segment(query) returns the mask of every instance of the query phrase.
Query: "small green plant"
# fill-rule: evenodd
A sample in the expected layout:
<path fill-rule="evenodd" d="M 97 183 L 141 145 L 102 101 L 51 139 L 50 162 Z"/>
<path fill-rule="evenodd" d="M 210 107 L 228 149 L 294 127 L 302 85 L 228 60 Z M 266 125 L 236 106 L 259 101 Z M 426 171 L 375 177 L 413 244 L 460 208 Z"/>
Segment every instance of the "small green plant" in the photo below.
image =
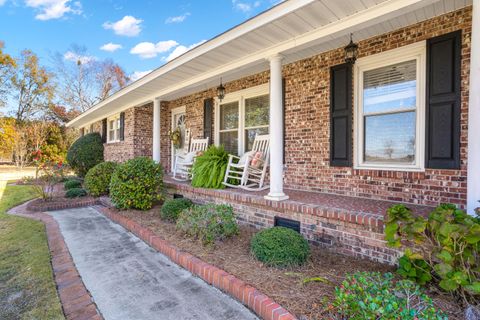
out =
<path fill-rule="evenodd" d="M 273 227 L 259 232 L 251 239 L 251 250 L 253 254 L 257 259 L 270 266 L 283 267 L 302 265 L 307 259 L 310 253 L 310 249 L 307 240 L 302 237 L 299 233 L 291 229 L 283 227 Z"/>
<path fill-rule="evenodd" d="M 70 198 L 72 198 L 83 197 L 87 195 L 87 191 L 82 188 L 72 188 L 68 190 L 67 190 L 65 194 L 65 197 Z"/>
<path fill-rule="evenodd" d="M 99 133 L 89 133 L 84 136 L 79 138 L 72 144 L 67 153 L 67 161 L 70 166 L 80 177 L 84 177 L 88 171 L 88 170 L 104 160 L 103 153 L 104 149 L 101 137 Z"/>
<path fill-rule="evenodd" d="M 85 177 L 85 187 L 88 192 L 93 196 L 97 197 L 103 195 L 107 195 L 109 192 L 109 187 L 112 175 L 116 168 L 117 168 L 118 164 L 114 162 L 110 162 L 106 161 L 98 164 L 89 170 Z"/>
<path fill-rule="evenodd" d="M 202 155 L 197 157 L 193 166 L 192 171 L 193 175 L 192 186 L 197 187 L 218 189 L 222 189 L 225 187 L 222 183 L 224 179 L 229 157 L 223 146 L 218 146 L 212 145 Z"/>
<path fill-rule="evenodd" d="M 393 281 L 393 276 L 390 272 L 384 274 L 376 272 L 358 272 L 354 274 L 347 274 L 341 286 L 335 289 L 335 298 L 333 304 L 333 310 L 343 319 L 361 320 L 366 319 L 379 319 L 386 320 L 395 319 L 410 320 L 423 319 L 427 320 L 434 319 L 439 320 L 448 319 L 447 316 L 434 305 L 431 298 L 424 293 L 417 284 L 409 280 Z"/>
<path fill-rule="evenodd" d="M 176 225 L 177 228 L 188 235 L 199 240 L 205 245 L 209 245 L 214 244 L 215 241 L 230 237 L 238 233 L 238 228 L 233 211 L 232 207 L 228 205 L 223 205 L 207 204 L 209 205 L 193 206 L 180 212 Z"/>
<path fill-rule="evenodd" d="M 406 249 L 405 254 L 400 260 L 400 266 L 399 273 L 403 276 L 423 284 L 435 279 L 439 286 L 446 291 L 451 292 L 466 301 L 475 301 L 475 296 L 480 294 L 480 257 L 479 253 L 480 239 L 480 225 L 478 217 L 470 216 L 463 211 L 450 204 L 442 204 L 433 210 L 427 218 L 413 215 L 410 209 L 402 205 L 395 205 L 388 209 L 385 230 L 385 237 L 389 246 L 397 248 L 404 246 L 410 247 L 413 249 Z"/>
<path fill-rule="evenodd" d="M 109 187 L 111 199 L 117 208 L 124 209 L 134 209 L 147 210 L 151 208 L 155 201 L 162 199 L 163 195 L 163 170 L 161 165 L 146 157 L 140 157 L 129 160 L 118 166 L 112 175 Z"/>
<path fill-rule="evenodd" d="M 74 188 L 81 188 L 81 181 L 76 179 L 70 179 L 64 182 L 64 189 L 67 190 Z"/>
<path fill-rule="evenodd" d="M 189 208 L 193 205 L 192 201 L 186 198 L 179 198 L 175 199 L 170 199 L 168 200 L 162 205 L 160 215 L 162 219 L 170 221 L 176 222 L 181 211 L 182 211 Z"/>

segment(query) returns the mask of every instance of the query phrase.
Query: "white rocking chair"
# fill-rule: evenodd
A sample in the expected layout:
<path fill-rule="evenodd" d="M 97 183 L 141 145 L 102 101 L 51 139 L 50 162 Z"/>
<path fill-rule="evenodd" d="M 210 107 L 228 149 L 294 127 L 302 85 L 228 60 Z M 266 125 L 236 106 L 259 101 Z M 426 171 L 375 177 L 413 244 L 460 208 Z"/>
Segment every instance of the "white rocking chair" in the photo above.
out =
<path fill-rule="evenodd" d="M 180 181 L 187 181 L 191 179 L 191 169 L 194 163 L 195 159 L 199 152 L 204 152 L 208 147 L 209 138 L 208 137 L 204 139 L 191 139 L 191 142 L 186 140 L 184 146 L 184 150 L 183 154 L 177 154 L 175 157 L 175 161 L 173 175 L 173 179 Z M 188 134 L 188 140 L 190 136 L 190 132 L 188 128 L 186 131 L 186 139 Z"/>
<path fill-rule="evenodd" d="M 266 135 L 256 135 L 253 145 L 252 150 L 246 153 L 241 158 L 230 154 L 223 184 L 230 187 L 236 188 L 240 188 L 251 191 L 257 191 L 269 188 L 264 183 L 268 165 L 269 165 L 270 147 L 270 139 L 268 134 Z M 233 180 L 238 182 L 238 184 L 229 183 Z"/>

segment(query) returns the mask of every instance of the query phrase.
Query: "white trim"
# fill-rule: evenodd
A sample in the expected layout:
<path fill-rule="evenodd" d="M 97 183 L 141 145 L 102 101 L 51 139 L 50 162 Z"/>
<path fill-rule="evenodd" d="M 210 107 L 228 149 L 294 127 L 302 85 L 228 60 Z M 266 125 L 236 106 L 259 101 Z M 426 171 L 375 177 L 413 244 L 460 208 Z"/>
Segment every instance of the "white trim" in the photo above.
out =
<path fill-rule="evenodd" d="M 421 41 L 416 43 L 377 54 L 358 59 L 354 67 L 354 169 L 361 169 L 386 170 L 399 171 L 425 171 L 425 120 L 426 60 L 426 41 Z M 376 163 L 367 163 L 363 162 L 364 137 L 363 126 L 363 114 L 362 110 L 363 106 L 362 94 L 363 80 L 363 72 L 374 69 L 406 61 L 416 59 L 417 86 L 416 91 L 417 98 L 416 115 L 416 129 L 415 164 L 411 165 L 406 164 Z"/>
<path fill-rule="evenodd" d="M 358 26 L 365 28 L 426 6 L 440 0 L 391 0 L 385 1 L 336 21 L 320 27 L 297 37 L 294 37 L 226 64 L 213 69 L 174 85 L 136 100 L 127 106 L 122 106 L 115 111 L 122 111 L 129 108 L 175 92 L 179 90 L 217 77 L 230 71 L 261 61 L 270 56 L 314 43 L 319 44 L 332 40 L 333 35 L 337 37 L 344 36 Z M 72 126 L 86 116 L 136 89 L 194 59 L 249 32 L 253 31 L 294 11 L 313 2 L 315 0 L 290 0 L 282 3 L 260 15 L 189 51 L 114 94 L 69 122 L 66 126 Z"/>
<path fill-rule="evenodd" d="M 117 130 L 121 130 L 119 122 L 120 120 L 120 113 L 118 113 L 114 115 L 107 118 L 107 137 L 106 142 L 107 144 L 116 143 L 120 142 L 120 135 L 119 135 Z M 110 137 L 110 131 L 113 131 L 114 133 L 115 138 L 111 140 Z M 114 129 L 110 129 L 110 121 L 114 121 Z"/>
<path fill-rule="evenodd" d="M 181 106 L 171 110 L 171 117 L 170 126 L 169 130 L 173 130 L 174 126 L 174 124 L 175 116 L 183 113 L 184 114 L 186 115 L 186 106 Z M 175 161 L 175 149 L 173 145 L 173 142 L 170 143 L 171 153 L 171 169 L 172 173 L 174 171 Z"/>
<path fill-rule="evenodd" d="M 215 111 L 214 132 L 214 141 L 215 145 L 219 146 L 220 136 L 220 132 L 238 131 L 238 154 L 241 155 L 244 153 L 245 147 L 245 141 L 244 132 L 246 128 L 245 125 L 245 100 L 247 99 L 265 95 L 269 95 L 269 82 L 261 85 L 256 86 L 226 94 L 224 99 L 221 101 L 216 97 L 214 100 Z M 225 130 L 220 130 L 220 105 L 231 103 L 238 102 L 239 121 L 237 129 Z M 258 126 L 261 127 L 266 127 L 264 126 Z"/>

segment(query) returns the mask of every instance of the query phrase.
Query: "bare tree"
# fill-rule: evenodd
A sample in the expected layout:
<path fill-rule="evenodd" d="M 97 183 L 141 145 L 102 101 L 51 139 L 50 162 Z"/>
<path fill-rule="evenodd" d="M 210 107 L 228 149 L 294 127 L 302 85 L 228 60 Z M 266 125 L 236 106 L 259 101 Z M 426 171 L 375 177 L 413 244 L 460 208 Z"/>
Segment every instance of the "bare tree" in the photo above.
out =
<path fill-rule="evenodd" d="M 393 143 L 393 141 L 391 140 L 389 140 L 384 143 L 384 153 L 389 157 L 387 158 L 392 159 L 392 156 L 394 152 Z"/>
<path fill-rule="evenodd" d="M 101 61 L 93 57 L 88 55 L 86 48 L 76 45 L 72 45 L 71 49 L 64 54 L 56 53 L 53 57 L 54 64 L 56 65 L 57 82 L 59 87 L 58 94 L 60 99 L 60 103 L 69 110 L 76 110 L 83 112 L 87 110 L 97 103 L 123 87 L 127 84 L 129 80 L 122 68 L 117 64 L 111 60 L 107 60 Z"/>
<path fill-rule="evenodd" d="M 44 68 L 39 65 L 38 57 L 31 50 L 24 50 L 21 54 L 20 61 L 17 72 L 13 76 L 11 80 L 14 91 L 14 96 L 17 101 L 17 107 L 15 113 L 16 119 L 19 123 L 39 115 L 48 110 L 54 95 L 55 88 L 51 80 L 51 74 Z"/>

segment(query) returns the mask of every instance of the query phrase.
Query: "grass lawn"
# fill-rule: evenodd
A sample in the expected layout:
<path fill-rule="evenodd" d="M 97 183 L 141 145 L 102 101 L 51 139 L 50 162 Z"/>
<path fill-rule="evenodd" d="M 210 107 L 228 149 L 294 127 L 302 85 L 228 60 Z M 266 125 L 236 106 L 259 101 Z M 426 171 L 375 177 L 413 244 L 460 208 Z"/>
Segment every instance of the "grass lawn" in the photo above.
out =
<path fill-rule="evenodd" d="M 35 197 L 32 186 L 5 186 L 5 182 L 0 181 L 0 319 L 64 319 L 63 314 L 53 278 L 50 261 L 50 257 L 44 225 L 39 222 L 28 219 L 7 215 L 6 211 L 10 208 Z"/>

